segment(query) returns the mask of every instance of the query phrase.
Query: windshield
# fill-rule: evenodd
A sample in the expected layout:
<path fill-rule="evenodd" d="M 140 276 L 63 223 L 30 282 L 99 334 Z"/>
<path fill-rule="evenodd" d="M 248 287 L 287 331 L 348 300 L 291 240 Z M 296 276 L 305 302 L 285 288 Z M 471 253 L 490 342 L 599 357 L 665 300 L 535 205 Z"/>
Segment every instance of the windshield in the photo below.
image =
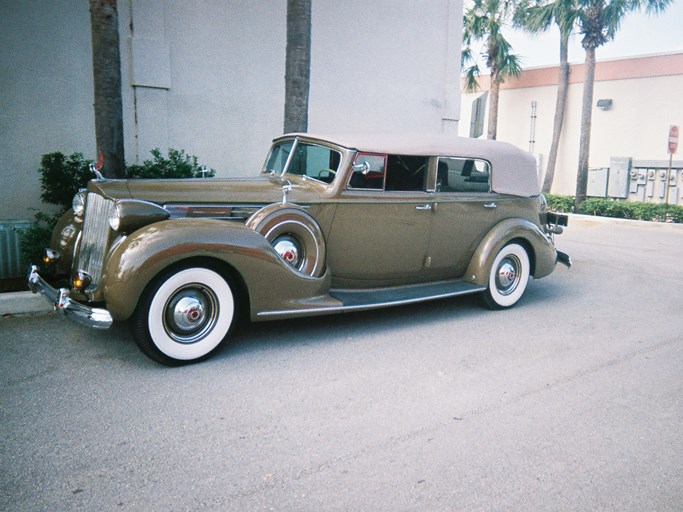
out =
<path fill-rule="evenodd" d="M 327 183 L 331 183 L 337 173 L 341 160 L 341 153 L 327 147 L 297 140 L 283 142 L 274 146 L 266 165 L 266 171 L 281 175 L 285 173 L 306 176 Z"/>

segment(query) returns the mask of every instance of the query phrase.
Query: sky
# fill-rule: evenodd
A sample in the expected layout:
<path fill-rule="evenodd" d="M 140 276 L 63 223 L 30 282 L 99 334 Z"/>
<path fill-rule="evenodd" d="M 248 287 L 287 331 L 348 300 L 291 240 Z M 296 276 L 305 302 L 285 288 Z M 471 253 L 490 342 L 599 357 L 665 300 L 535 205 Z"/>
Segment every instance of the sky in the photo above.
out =
<path fill-rule="evenodd" d="M 596 49 L 597 61 L 626 57 L 683 51 L 683 0 L 675 0 L 663 14 L 649 16 L 640 12 L 630 13 L 624 20 L 614 40 Z M 536 36 L 531 36 L 523 32 L 509 30 L 505 33 L 515 53 L 522 55 L 522 68 L 555 65 L 559 64 L 559 31 L 554 25 L 547 33 Z M 578 34 L 570 39 L 569 62 L 574 63 L 583 62 L 585 55 L 580 43 L 582 35 Z"/>

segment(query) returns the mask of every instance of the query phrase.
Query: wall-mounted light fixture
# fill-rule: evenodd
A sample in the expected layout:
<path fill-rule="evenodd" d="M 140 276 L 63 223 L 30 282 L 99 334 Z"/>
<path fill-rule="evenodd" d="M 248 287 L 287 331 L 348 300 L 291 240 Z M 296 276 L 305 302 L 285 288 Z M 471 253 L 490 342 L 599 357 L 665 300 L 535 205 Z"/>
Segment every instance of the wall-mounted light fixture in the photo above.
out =
<path fill-rule="evenodd" d="M 599 99 L 597 102 L 597 107 L 604 111 L 609 110 L 611 109 L 612 105 L 612 99 Z"/>

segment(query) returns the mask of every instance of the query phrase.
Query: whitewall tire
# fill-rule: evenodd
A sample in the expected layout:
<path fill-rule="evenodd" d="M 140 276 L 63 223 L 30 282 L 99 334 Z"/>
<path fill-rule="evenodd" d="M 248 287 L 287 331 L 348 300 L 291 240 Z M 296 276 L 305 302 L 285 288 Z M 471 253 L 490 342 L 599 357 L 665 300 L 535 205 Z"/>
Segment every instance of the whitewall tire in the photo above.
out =
<path fill-rule="evenodd" d="M 491 309 L 503 309 L 511 307 L 517 303 L 524 294 L 530 277 L 530 260 L 527 252 L 520 244 L 512 243 L 503 247 L 497 255 L 490 270 L 487 289 L 484 293 L 484 300 Z"/>
<path fill-rule="evenodd" d="M 190 267 L 163 274 L 147 289 L 133 317 L 133 329 L 136 342 L 143 352 L 155 361 L 168 365 L 176 365 L 198 361 L 207 357 L 218 348 L 227 337 L 236 319 L 236 305 L 233 289 L 223 276 L 214 270 L 202 267 Z"/>

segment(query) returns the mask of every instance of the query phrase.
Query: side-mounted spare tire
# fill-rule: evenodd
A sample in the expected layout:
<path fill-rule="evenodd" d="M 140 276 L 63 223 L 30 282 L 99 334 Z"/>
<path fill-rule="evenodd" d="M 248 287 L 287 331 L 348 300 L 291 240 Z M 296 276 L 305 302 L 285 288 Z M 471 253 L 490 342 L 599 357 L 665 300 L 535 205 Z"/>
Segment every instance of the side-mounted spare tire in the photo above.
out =
<path fill-rule="evenodd" d="M 312 217 L 300 208 L 292 205 L 278 203 L 269 205 L 256 212 L 247 219 L 246 225 L 266 238 L 271 244 L 277 253 L 293 270 L 305 276 L 314 277 L 321 277 L 325 271 L 326 253 L 326 243 L 321 229 Z"/>

